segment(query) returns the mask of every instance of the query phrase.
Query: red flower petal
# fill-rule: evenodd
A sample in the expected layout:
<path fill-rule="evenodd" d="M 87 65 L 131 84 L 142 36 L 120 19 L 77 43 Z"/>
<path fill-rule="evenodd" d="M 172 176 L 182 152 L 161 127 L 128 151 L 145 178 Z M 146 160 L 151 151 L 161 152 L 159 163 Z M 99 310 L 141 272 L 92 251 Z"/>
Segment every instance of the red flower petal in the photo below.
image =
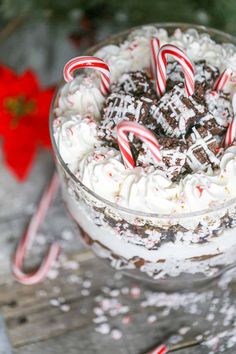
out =
<path fill-rule="evenodd" d="M 8 167 L 12 170 L 16 177 L 20 180 L 24 180 L 28 174 L 30 170 L 35 156 L 36 146 L 36 140 L 34 136 L 32 131 L 32 127 L 28 127 L 28 129 L 15 129 L 9 130 L 8 135 L 4 138 L 3 145 L 3 152 L 4 160 Z"/>
<path fill-rule="evenodd" d="M 17 79 L 17 75 L 9 68 L 7 66 L 1 65 L 0 66 L 0 81 L 4 82 L 6 83 L 11 81 Z"/>
<path fill-rule="evenodd" d="M 6 82 L 4 86 L 7 86 L 7 91 L 6 92 L 8 96 L 10 95 L 13 97 L 21 95 L 27 98 L 29 98 L 39 91 L 39 86 L 38 81 L 36 76 L 32 71 L 28 70 L 27 70 L 20 76 L 15 80 L 9 83 L 9 85 L 6 85 Z M 0 86 L 1 88 L 1 83 Z"/>
<path fill-rule="evenodd" d="M 34 122 L 37 134 L 37 139 L 39 143 L 45 147 L 51 147 L 51 144 L 49 130 L 49 120 L 50 108 L 52 100 L 54 93 L 54 89 L 49 89 L 38 93 L 34 98 L 36 103 L 36 111 L 30 116 L 34 116 Z"/>
<path fill-rule="evenodd" d="M 41 90 L 36 75 L 30 70 L 25 71 L 22 75 L 16 76 L 10 69 L 0 66 L 0 79 L 3 78 L 0 82 L 0 133 L 3 137 L 3 150 L 5 162 L 9 168 L 13 171 L 19 180 L 23 180 L 27 175 L 31 167 L 37 145 L 40 144 L 46 147 L 50 147 L 49 129 L 48 125 L 49 117 L 49 111 L 54 89 Z"/>

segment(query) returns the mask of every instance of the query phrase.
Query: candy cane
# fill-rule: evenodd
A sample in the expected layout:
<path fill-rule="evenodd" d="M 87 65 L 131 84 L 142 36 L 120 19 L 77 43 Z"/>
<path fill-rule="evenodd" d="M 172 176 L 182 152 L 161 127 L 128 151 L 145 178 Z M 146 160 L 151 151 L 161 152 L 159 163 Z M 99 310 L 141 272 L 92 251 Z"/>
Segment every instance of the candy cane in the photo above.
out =
<path fill-rule="evenodd" d="M 157 62 L 157 58 L 160 47 L 160 40 L 156 37 L 152 36 L 150 40 L 151 50 L 151 78 L 156 80 L 156 74 Z"/>
<path fill-rule="evenodd" d="M 47 189 L 44 193 L 38 207 L 36 212 L 33 216 L 24 235 L 19 244 L 16 251 L 13 261 L 12 270 L 14 276 L 20 283 L 28 285 L 35 284 L 41 282 L 47 275 L 53 263 L 59 255 L 60 250 L 60 246 L 56 243 L 52 244 L 50 247 L 47 255 L 40 266 L 36 271 L 30 273 L 26 273 L 22 270 L 25 257 L 27 252 L 36 236 L 38 229 L 40 225 L 43 221 L 47 213 L 47 211 L 53 199 L 57 192 L 59 184 L 59 181 L 56 173 L 55 173 Z"/>
<path fill-rule="evenodd" d="M 166 345 L 161 345 L 159 346 L 149 353 L 150 354 L 164 354 L 168 353 L 168 349 Z"/>
<path fill-rule="evenodd" d="M 127 136 L 128 133 L 132 133 L 139 138 L 148 145 L 149 149 L 153 156 L 154 160 L 160 162 L 161 160 L 160 147 L 156 138 L 154 134 L 149 130 L 143 126 L 137 123 L 128 121 L 121 121 L 117 126 L 117 131 L 118 143 L 124 163 L 127 168 L 131 168 L 135 167 L 135 163 L 132 154 L 129 142 Z"/>
<path fill-rule="evenodd" d="M 229 67 L 222 72 L 216 81 L 213 87 L 213 90 L 218 92 L 220 91 L 224 91 L 224 90 L 226 86 L 230 81 L 231 77 L 233 73 L 233 72 Z"/>
<path fill-rule="evenodd" d="M 74 78 L 74 72 L 79 69 L 83 69 L 87 68 L 94 69 L 100 72 L 101 76 L 101 81 L 100 90 L 104 96 L 105 95 L 109 92 L 110 82 L 110 71 L 108 65 L 101 59 L 96 57 L 90 56 L 80 56 L 82 57 L 77 57 L 70 60 L 65 66 L 63 72 L 65 81 L 69 82 L 73 80 Z"/>
<path fill-rule="evenodd" d="M 226 148 L 230 146 L 234 141 L 236 137 L 236 119 L 234 116 L 230 124 L 229 125 L 222 145 Z"/>
<path fill-rule="evenodd" d="M 228 127 L 226 134 L 222 142 L 222 146 L 226 148 L 230 146 L 234 141 L 236 137 L 236 93 L 234 93 L 232 99 L 232 103 L 233 111 L 234 115 L 232 120 Z"/>
<path fill-rule="evenodd" d="M 185 78 L 185 88 L 187 96 L 191 96 L 194 92 L 194 69 L 193 65 L 189 59 L 183 51 L 177 47 L 171 44 L 166 44 L 161 47 L 158 53 L 157 60 L 157 70 L 156 87 L 158 96 L 161 97 L 165 93 L 166 89 L 166 75 L 167 77 L 166 70 L 167 63 L 166 56 L 171 54 L 181 65 L 183 69 Z"/>

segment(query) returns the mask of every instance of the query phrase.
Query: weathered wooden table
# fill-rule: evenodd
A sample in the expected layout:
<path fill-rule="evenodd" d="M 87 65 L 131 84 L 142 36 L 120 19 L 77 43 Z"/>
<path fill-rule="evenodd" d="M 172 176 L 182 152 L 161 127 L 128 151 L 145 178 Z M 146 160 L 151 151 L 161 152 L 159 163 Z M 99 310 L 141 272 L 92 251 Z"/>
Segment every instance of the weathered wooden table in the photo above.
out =
<path fill-rule="evenodd" d="M 235 322 L 236 304 L 234 300 L 236 289 L 235 279 L 231 280 L 232 272 L 221 280 L 209 285 L 202 291 L 171 294 L 160 293 L 156 290 L 150 290 L 146 286 L 115 272 L 94 257 L 92 253 L 84 248 L 74 231 L 72 223 L 68 218 L 63 207 L 60 194 L 51 208 L 29 256 L 27 265 L 29 269 L 38 264 L 48 244 L 54 237 L 60 240 L 63 248 L 61 259 L 55 268 L 50 272 L 49 277 L 44 283 L 34 286 L 24 286 L 17 283 L 12 277 L 10 270 L 11 257 L 18 240 L 27 224 L 44 187 L 49 180 L 54 168 L 51 156 L 47 153 L 41 153 L 27 182 L 19 185 L 2 166 L 0 170 L 0 229 L 1 233 L 0 244 L 0 302 L 2 318 L 0 316 L 0 354 L 16 353 L 21 354 L 63 354 L 94 353 L 109 354 L 113 353 L 132 354 L 146 353 L 150 347 L 161 342 L 184 343 L 197 338 L 211 337 L 207 344 L 179 350 L 180 354 L 232 353 L 236 352 L 235 336 L 236 332 Z"/>

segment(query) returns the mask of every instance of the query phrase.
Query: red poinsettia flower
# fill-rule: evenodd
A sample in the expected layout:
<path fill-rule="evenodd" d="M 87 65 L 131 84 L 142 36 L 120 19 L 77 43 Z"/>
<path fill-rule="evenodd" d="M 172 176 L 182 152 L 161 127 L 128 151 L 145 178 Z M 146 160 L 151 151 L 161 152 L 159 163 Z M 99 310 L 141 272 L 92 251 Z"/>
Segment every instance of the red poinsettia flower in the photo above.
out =
<path fill-rule="evenodd" d="M 3 154 L 6 165 L 12 170 L 19 180 L 23 180 L 27 175 L 31 166 L 38 146 L 50 147 L 50 142 L 48 124 L 49 110 L 54 90 L 50 88 L 45 90 L 40 88 L 36 75 L 29 70 L 18 76 L 7 67 L 0 66 L 0 134 L 3 138 Z"/>

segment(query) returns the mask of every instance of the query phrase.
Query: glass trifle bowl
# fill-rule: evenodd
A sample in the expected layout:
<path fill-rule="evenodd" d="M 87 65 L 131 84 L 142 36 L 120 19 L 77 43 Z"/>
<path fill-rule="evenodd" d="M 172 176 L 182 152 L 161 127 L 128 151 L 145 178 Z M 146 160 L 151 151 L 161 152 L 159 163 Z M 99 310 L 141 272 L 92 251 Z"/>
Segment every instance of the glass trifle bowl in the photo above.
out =
<path fill-rule="evenodd" d="M 225 87 L 225 92 L 213 108 L 211 103 L 207 103 L 208 111 L 221 122 L 226 113 L 230 116 L 224 124 L 219 136 L 213 132 L 213 137 L 218 145 L 218 166 L 213 168 L 211 158 L 207 167 L 193 170 L 186 169 L 182 175 L 173 181 L 167 178 L 153 165 L 149 174 L 141 163 L 130 172 L 124 168 L 121 155 L 118 148 L 106 143 L 105 148 L 101 138 L 94 137 L 94 132 L 100 124 L 102 112 L 107 112 L 106 99 L 94 91 L 99 85 L 99 77 L 91 70 L 86 70 L 90 73 L 79 71 L 76 77 L 77 83 L 63 83 L 59 88 L 52 103 L 50 123 L 51 137 L 64 200 L 66 208 L 78 227 L 78 233 L 95 254 L 116 269 L 121 270 L 127 274 L 167 287 L 184 287 L 214 278 L 236 263 L 236 191 L 234 180 L 236 173 L 236 149 L 234 145 L 224 149 L 220 145 L 231 119 L 233 119 L 232 98 L 235 83 L 233 79 Z M 197 65 L 202 65 L 206 80 L 217 69 L 218 74 L 228 67 L 236 68 L 236 39 L 228 34 L 201 26 L 182 24 L 162 23 L 132 29 L 107 39 L 87 51 L 86 55 L 94 55 L 104 60 L 111 68 L 112 91 L 124 73 L 143 70 L 150 75 L 150 36 L 157 36 L 162 44 L 171 43 L 183 49 Z M 177 69 L 177 74 L 173 76 L 178 84 L 183 78 Z M 130 65 L 128 49 L 133 53 Z M 167 106 L 173 96 L 168 96 L 166 102 Z M 213 126 L 207 125 L 207 135 Z M 188 156 L 189 150 L 184 150 L 182 154 Z M 87 126 L 83 128 L 84 121 L 89 122 Z M 194 145 L 194 140 L 190 141 L 189 146 Z M 199 139 L 206 142 L 204 135 Z M 114 89 L 114 95 L 121 94 Z M 201 156 L 193 155 L 201 160 Z M 91 75 L 88 81 L 87 75 Z"/>

